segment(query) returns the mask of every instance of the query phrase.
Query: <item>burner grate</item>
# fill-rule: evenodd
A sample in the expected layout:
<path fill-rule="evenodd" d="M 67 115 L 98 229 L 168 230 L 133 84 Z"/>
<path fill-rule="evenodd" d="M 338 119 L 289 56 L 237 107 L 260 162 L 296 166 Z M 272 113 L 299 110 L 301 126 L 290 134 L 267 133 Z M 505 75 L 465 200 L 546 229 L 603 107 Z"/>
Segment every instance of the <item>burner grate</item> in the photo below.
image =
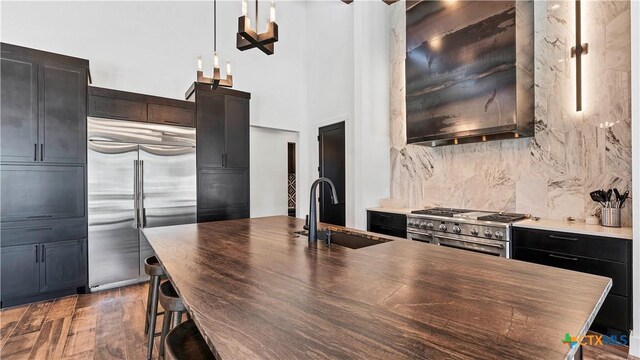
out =
<path fill-rule="evenodd" d="M 478 220 L 487 221 L 499 222 L 504 223 L 509 223 L 526 218 L 524 214 L 499 213 L 495 214 L 488 215 L 486 216 L 478 217 Z"/>

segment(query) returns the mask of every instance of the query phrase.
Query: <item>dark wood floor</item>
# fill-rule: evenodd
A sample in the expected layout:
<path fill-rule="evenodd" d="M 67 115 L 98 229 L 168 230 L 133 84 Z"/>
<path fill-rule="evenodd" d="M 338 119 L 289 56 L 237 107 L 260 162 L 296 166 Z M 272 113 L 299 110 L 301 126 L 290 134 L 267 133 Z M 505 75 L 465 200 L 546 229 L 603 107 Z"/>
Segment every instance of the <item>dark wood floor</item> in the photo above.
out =
<path fill-rule="evenodd" d="M 145 359 L 146 339 L 143 331 L 147 292 L 147 284 L 141 284 L 85 295 L 73 296 L 0 310 L 0 356 L 3 360 L 18 359 Z M 589 347 L 584 350 L 584 358 L 592 360 L 618 360 L 627 359 L 628 347 Z M 158 338 L 155 346 L 154 355 L 157 354 Z M 160 331 L 160 320 L 156 329 Z"/>

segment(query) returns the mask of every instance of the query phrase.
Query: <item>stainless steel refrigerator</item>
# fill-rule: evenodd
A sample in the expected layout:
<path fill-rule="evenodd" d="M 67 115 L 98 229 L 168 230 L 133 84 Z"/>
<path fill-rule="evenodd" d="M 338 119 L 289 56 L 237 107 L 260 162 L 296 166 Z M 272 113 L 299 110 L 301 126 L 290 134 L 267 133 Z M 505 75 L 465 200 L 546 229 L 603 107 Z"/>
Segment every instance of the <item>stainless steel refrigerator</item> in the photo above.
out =
<path fill-rule="evenodd" d="M 88 206 L 89 234 L 88 241 L 89 263 L 89 285 L 94 290 L 124 285 L 145 279 L 143 263 L 145 258 L 154 253 L 140 230 L 146 227 L 164 226 L 196 222 L 196 176 L 195 129 L 174 126 L 95 118 L 88 118 Z"/>

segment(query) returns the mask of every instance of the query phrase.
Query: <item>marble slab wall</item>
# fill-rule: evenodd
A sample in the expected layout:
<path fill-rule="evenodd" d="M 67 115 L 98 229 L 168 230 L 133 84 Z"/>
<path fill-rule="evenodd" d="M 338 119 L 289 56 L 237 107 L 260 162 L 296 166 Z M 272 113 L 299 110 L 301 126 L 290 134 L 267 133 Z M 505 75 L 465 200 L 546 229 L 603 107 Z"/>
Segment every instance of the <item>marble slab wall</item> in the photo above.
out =
<path fill-rule="evenodd" d="M 390 7 L 390 47 L 391 85 L 390 94 L 391 122 L 391 197 L 408 207 L 441 206 L 529 213 L 535 216 L 553 219 L 583 219 L 597 211 L 599 205 L 590 199 L 589 192 L 595 189 L 615 187 L 624 190 L 631 188 L 630 1 L 582 1 L 582 39 L 589 44 L 589 54 L 583 58 L 583 112 L 575 111 L 575 60 L 570 57 L 570 49 L 575 40 L 574 1 L 535 1 L 535 111 L 536 137 L 440 147 L 429 147 L 406 144 L 405 119 L 405 2 L 401 1 Z M 631 225 L 631 205 L 629 200 L 623 212 L 623 225 Z"/>

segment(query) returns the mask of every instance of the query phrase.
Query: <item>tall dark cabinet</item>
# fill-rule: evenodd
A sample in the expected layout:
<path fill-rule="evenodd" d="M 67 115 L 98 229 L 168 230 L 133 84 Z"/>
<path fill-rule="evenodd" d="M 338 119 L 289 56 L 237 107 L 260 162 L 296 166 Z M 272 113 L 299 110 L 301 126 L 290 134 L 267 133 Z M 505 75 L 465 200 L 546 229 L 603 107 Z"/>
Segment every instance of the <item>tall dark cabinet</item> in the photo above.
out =
<path fill-rule="evenodd" d="M 249 167 L 249 111 L 250 93 L 223 88 L 212 90 L 209 85 L 194 83 L 187 92 L 186 99 L 196 102 L 197 169 L 198 215 L 199 222 L 245 218 L 250 216 Z"/>
<path fill-rule="evenodd" d="M 0 218 L 0 235 L 1 307 L 85 291 L 87 282 L 87 239 L 86 156 L 87 77 L 90 61 L 82 59 L 1 43 L 1 61 L 0 176 L 0 200 L 2 212 Z"/>

